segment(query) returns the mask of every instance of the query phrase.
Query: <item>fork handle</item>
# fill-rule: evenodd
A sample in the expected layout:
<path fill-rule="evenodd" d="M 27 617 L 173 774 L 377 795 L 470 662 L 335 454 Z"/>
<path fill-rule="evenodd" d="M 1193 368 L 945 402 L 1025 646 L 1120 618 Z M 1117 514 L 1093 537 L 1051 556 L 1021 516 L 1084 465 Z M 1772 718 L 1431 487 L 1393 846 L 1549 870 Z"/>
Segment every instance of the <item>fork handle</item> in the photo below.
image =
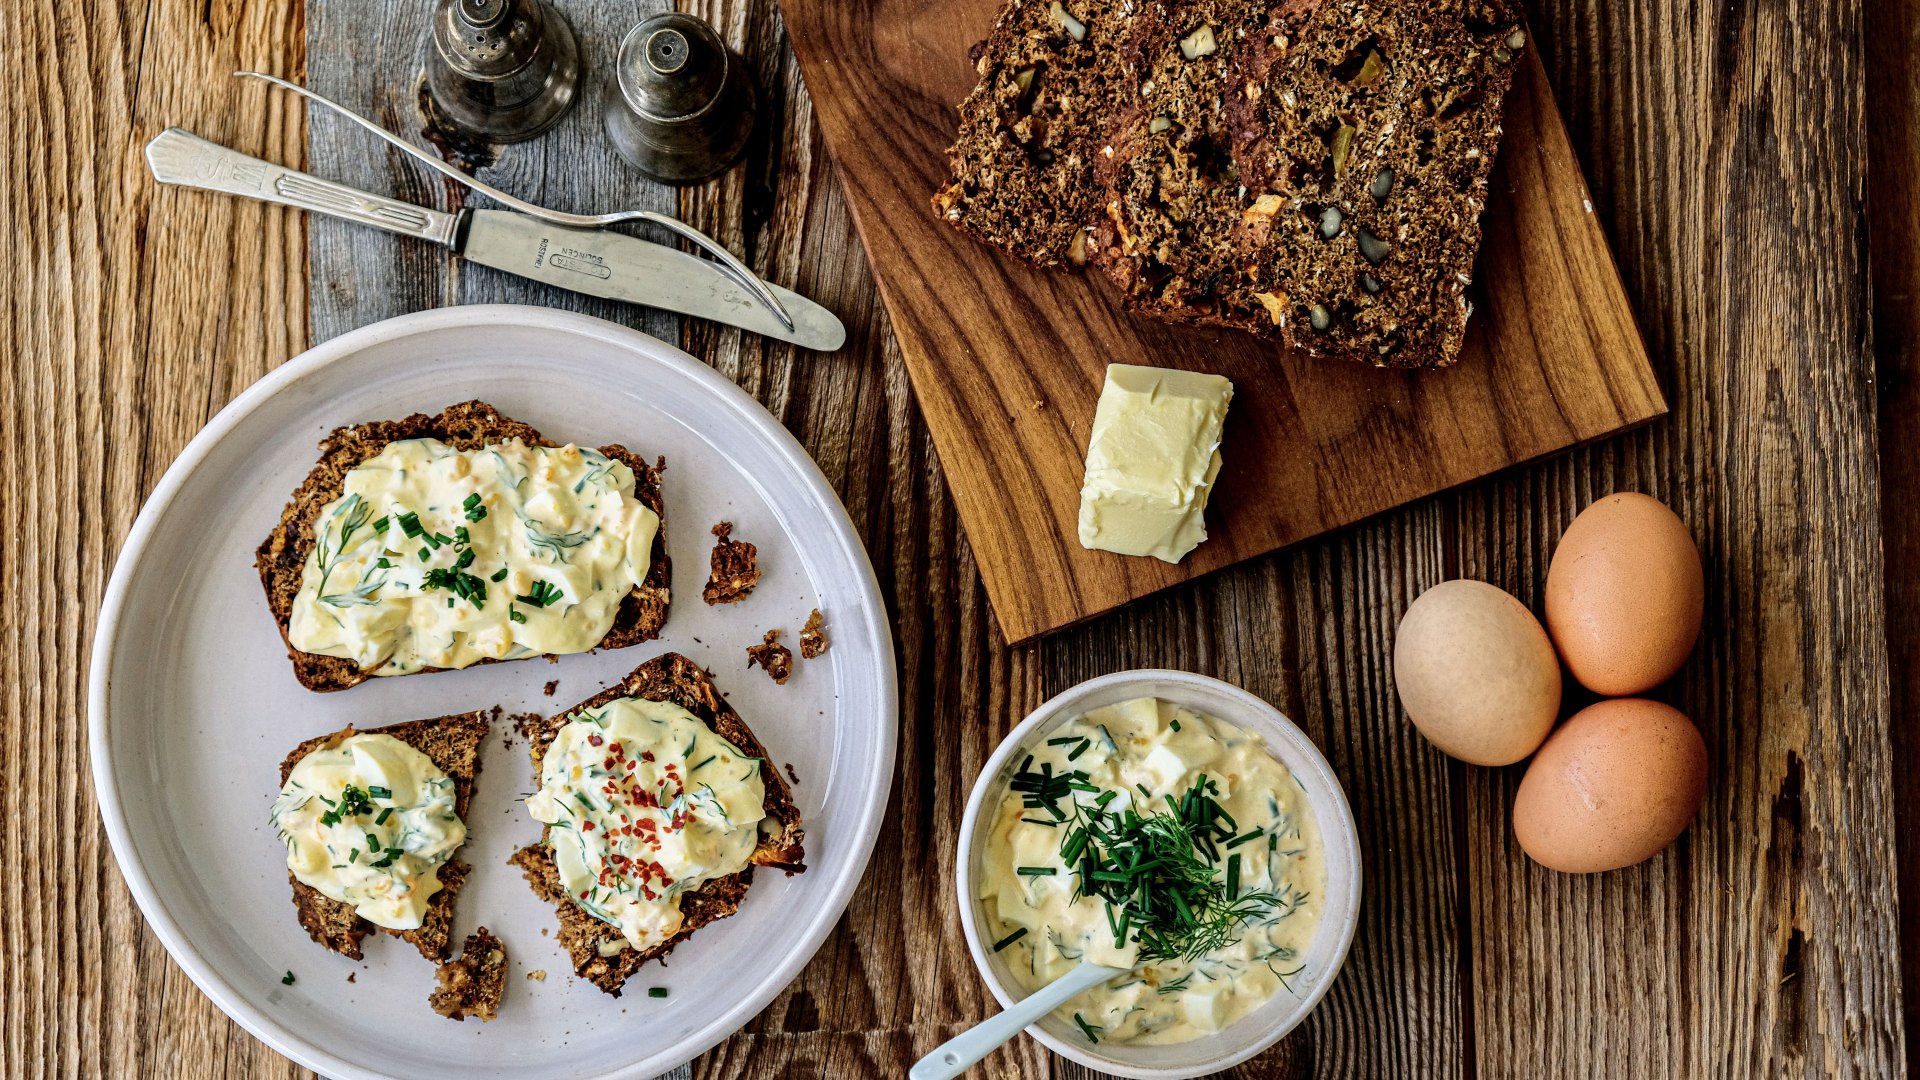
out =
<path fill-rule="evenodd" d="M 308 210 L 453 247 L 458 216 L 368 193 L 255 158 L 179 129 L 170 127 L 148 142 L 145 152 L 153 176 L 162 183 L 205 189 Z"/>

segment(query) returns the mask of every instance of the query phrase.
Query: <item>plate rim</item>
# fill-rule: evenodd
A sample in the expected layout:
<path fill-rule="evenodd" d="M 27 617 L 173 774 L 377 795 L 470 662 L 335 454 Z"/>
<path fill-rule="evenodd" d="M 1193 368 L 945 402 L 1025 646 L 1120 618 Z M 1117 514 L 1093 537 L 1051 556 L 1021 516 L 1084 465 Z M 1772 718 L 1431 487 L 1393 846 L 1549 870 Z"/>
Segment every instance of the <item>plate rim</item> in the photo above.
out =
<path fill-rule="evenodd" d="M 394 339 L 486 324 L 502 324 L 599 338 L 683 370 L 770 441 L 826 508 L 830 536 L 847 548 L 860 572 L 861 618 L 871 623 L 881 710 L 878 777 L 850 834 L 856 872 L 832 881 L 799 950 L 732 1005 L 670 1049 L 594 1075 L 600 1080 L 650 1077 L 692 1060 L 751 1021 L 812 962 L 839 922 L 871 861 L 881 825 L 891 807 L 900 710 L 897 663 L 886 605 L 872 561 L 843 502 L 814 459 L 778 419 L 736 383 L 678 346 L 633 328 L 591 316 L 531 305 L 489 304 L 426 309 L 371 323 L 309 347 L 272 369 L 228 402 L 191 438 L 146 497 L 116 556 L 99 608 L 90 651 L 86 701 L 89 769 L 98 809 L 116 865 L 146 923 L 178 967 L 222 1012 L 284 1057 L 337 1080 L 385 1077 L 341 1058 L 298 1035 L 254 1003 L 193 947 L 138 856 L 121 797 L 121 778 L 113 771 L 108 733 L 111 699 L 109 677 L 135 565 L 188 479 L 233 429 L 271 398 L 362 349 Z"/>

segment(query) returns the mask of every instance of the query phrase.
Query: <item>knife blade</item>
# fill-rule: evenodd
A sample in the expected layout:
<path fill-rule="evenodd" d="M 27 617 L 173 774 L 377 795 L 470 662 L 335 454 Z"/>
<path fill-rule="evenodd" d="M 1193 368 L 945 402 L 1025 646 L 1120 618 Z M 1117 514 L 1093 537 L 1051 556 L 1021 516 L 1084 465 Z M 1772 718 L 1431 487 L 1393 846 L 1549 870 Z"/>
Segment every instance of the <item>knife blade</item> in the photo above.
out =
<path fill-rule="evenodd" d="M 466 260 L 570 290 L 708 318 L 773 338 L 824 351 L 837 350 L 845 341 L 845 330 L 837 318 L 820 305 L 776 285 L 770 287 L 795 321 L 789 332 L 764 306 L 708 261 L 676 249 L 619 233 L 561 227 L 512 211 L 481 209 L 464 212 L 452 246 Z"/>
<path fill-rule="evenodd" d="M 819 351 L 832 352 L 845 344 L 845 328 L 830 311 L 792 291 L 770 285 L 795 323 L 791 331 L 714 263 L 674 248 L 618 233 L 560 227 L 512 211 L 464 210 L 454 215 L 379 196 L 255 158 L 171 127 L 155 137 L 145 149 L 155 180 L 262 200 L 329 215 L 448 246 L 464 259 L 562 288 L 712 320 Z"/>

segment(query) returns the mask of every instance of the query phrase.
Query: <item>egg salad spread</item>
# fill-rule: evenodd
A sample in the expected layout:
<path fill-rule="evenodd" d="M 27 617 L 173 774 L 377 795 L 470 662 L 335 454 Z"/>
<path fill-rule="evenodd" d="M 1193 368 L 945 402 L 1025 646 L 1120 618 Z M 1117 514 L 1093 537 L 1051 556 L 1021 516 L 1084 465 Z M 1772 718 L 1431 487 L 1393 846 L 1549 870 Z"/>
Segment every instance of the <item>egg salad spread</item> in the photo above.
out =
<path fill-rule="evenodd" d="M 358 914 L 376 925 L 395 930 L 418 929 L 431 898 L 440 890 L 439 870 L 466 838 L 466 827 L 457 814 L 455 783 L 422 752 L 390 735 L 357 733 L 331 746 L 314 749 L 296 764 L 272 807 L 271 819 L 288 851 L 288 866 L 295 878 L 334 900 L 353 906 Z"/>
<path fill-rule="evenodd" d="M 976 888 L 993 932 L 992 944 L 1027 991 L 1038 990 L 1086 960 L 1131 971 L 1078 996 L 1057 1010 L 1089 1039 L 1146 1044 L 1179 1043 L 1221 1030 L 1274 995 L 1304 971 L 1302 959 L 1316 927 L 1325 872 L 1318 831 L 1296 779 L 1252 733 L 1169 702 L 1143 698 L 1091 710 L 1026 750 L 994 815 Z"/>
<path fill-rule="evenodd" d="M 620 929 L 627 945 L 642 951 L 669 941 L 682 928 L 681 900 L 686 891 L 745 869 L 757 845 L 765 795 L 760 759 L 747 756 L 687 710 L 672 703 L 621 697 L 605 705 L 576 712 L 543 754 L 539 790 L 525 800 L 532 817 L 550 827 L 546 835 L 558 876 L 570 899 L 585 912 Z"/>
<path fill-rule="evenodd" d="M 321 510 L 288 627 L 290 644 L 303 652 L 344 657 L 376 676 L 406 674 L 426 668 L 461 668 L 484 660 L 583 652 L 597 646 L 613 626 L 621 602 L 647 575 L 660 518 L 635 497 L 635 478 L 629 466 L 589 448 L 529 446 L 516 438 L 468 452 L 430 438 L 396 441 L 345 475 L 342 496 Z"/>

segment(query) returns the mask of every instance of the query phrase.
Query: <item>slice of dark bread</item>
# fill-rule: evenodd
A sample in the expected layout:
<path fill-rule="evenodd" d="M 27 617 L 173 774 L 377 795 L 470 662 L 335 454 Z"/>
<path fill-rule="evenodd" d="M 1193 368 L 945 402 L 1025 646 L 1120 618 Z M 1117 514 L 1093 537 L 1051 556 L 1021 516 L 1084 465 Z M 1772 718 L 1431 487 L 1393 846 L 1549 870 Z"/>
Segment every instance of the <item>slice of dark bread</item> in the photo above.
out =
<path fill-rule="evenodd" d="M 436 971 L 437 987 L 430 995 L 429 1003 L 435 1012 L 458 1022 L 472 1015 L 485 1022 L 495 1019 L 503 996 L 509 962 L 504 944 L 482 925 L 465 940 L 460 957 L 442 964 Z"/>
<path fill-rule="evenodd" d="M 421 927 L 406 932 L 380 927 L 359 916 L 351 905 L 332 899 L 288 874 L 299 922 L 317 944 L 353 959 L 362 959 L 360 943 L 367 933 L 375 930 L 413 944 L 425 958 L 440 963 L 448 958 L 454 903 L 471 868 L 452 857 L 440 869 L 442 888 L 431 897 Z M 331 747 L 356 734 L 386 734 L 420 751 L 455 783 L 455 811 L 465 820 L 480 762 L 479 749 L 499 708 L 402 723 L 361 731 L 351 727 L 301 742 L 283 761 L 279 771 L 282 788 L 298 763 L 314 750 Z"/>
<path fill-rule="evenodd" d="M 1237 46 L 1265 23 L 1263 0 L 1144 0 L 1119 54 L 1129 83 L 1138 91 L 1125 97 L 1111 124 L 1106 142 L 1113 150 L 1095 158 L 1095 178 L 1104 195 L 1103 215 L 1094 228 L 1094 260 L 1119 287 L 1127 308 L 1167 319 L 1245 326 L 1250 311 L 1257 311 L 1239 264 L 1238 224 L 1250 198 L 1233 162 L 1230 127 L 1224 103 L 1230 60 Z"/>
<path fill-rule="evenodd" d="M 628 977 L 649 961 L 661 957 L 704 925 L 733 914 L 745 896 L 755 865 L 796 873 L 804 871 L 803 825 L 787 784 L 769 761 L 766 749 L 718 690 L 708 673 L 684 656 L 668 652 L 639 666 L 621 682 L 560 713 L 531 725 L 526 731 L 537 785 L 545 752 L 572 714 L 624 697 L 670 702 L 685 708 L 746 755 L 761 758 L 767 818 L 761 824 L 761 837 L 749 865 L 739 873 L 711 881 L 682 895 L 683 928 L 669 941 L 644 952 L 625 947 L 609 956 L 601 954 L 600 945 L 625 941 L 619 929 L 586 913 L 564 894 L 543 833 L 541 842 L 518 851 L 509 861 L 520 867 L 537 895 L 554 906 L 560 923 L 559 941 L 569 954 L 577 974 L 615 997 Z"/>
<path fill-rule="evenodd" d="M 1105 128 L 1127 87 L 1117 54 L 1134 0 L 1008 0 L 986 39 L 971 52 L 981 81 L 961 106 L 958 138 L 949 152 L 953 179 L 931 198 L 935 213 L 962 231 L 1042 267 L 1073 269 L 1088 262 L 1086 226 L 1097 218 L 1102 201 L 1093 177 L 1093 163 L 1104 146 Z"/>
<path fill-rule="evenodd" d="M 375 421 L 335 429 L 320 445 L 321 458 L 293 494 L 279 521 L 256 553 L 256 567 L 298 679 L 308 690 L 338 691 L 372 678 L 351 659 L 300 652 L 287 640 L 294 601 L 300 590 L 304 566 L 315 540 L 314 525 L 323 509 L 341 496 L 347 472 L 378 455 L 391 442 L 432 437 L 464 451 L 517 438 L 527 444 L 549 447 L 558 445 L 527 424 L 506 417 L 491 405 L 474 400 L 451 405 L 435 416 L 416 413 L 398 421 Z M 650 568 L 642 584 L 622 601 L 614 623 L 598 648 L 626 648 L 657 637 L 668 614 L 670 565 L 666 552 L 666 516 L 659 477 L 665 463 L 649 465 L 622 445 L 599 447 L 600 452 L 627 465 L 636 477 L 635 497 L 658 515 L 661 522 L 653 543 Z M 443 670 L 425 667 L 419 673 Z"/>
<path fill-rule="evenodd" d="M 1234 54 L 1227 96 L 1239 171 L 1254 200 L 1246 213 L 1242 243 L 1255 297 L 1266 308 L 1264 324 L 1310 354 L 1402 367 L 1440 366 L 1457 359 L 1471 306 L 1466 297 L 1481 236 L 1480 218 L 1502 130 L 1503 103 L 1526 35 L 1518 8 L 1508 0 L 1433 0 L 1415 5 L 1388 0 L 1278 0 L 1270 6 L 1266 26 Z"/>

